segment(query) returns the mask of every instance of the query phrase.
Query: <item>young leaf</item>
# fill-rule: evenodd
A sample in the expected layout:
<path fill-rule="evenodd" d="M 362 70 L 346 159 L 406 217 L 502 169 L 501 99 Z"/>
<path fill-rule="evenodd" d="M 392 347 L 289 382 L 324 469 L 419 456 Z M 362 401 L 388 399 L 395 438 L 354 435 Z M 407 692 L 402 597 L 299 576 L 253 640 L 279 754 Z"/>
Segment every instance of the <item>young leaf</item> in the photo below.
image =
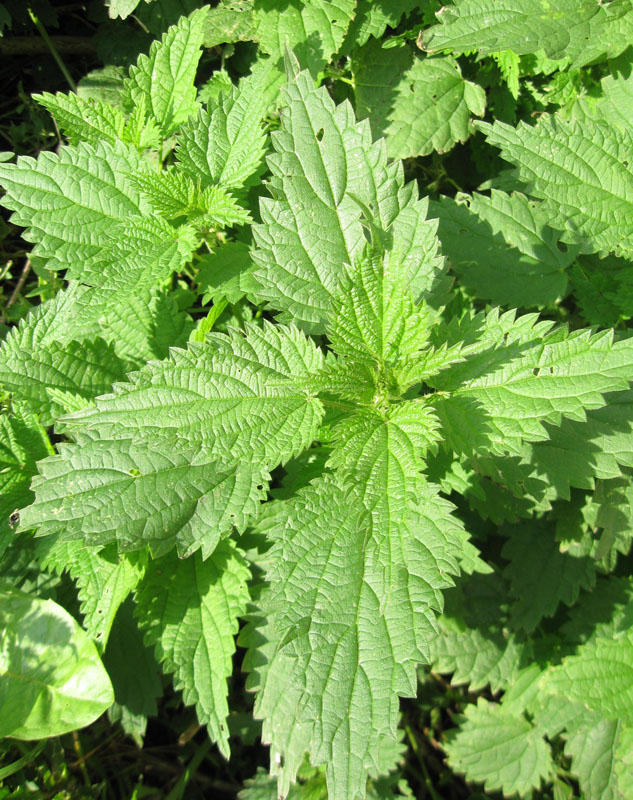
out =
<path fill-rule="evenodd" d="M 179 167 L 196 180 L 202 181 L 203 185 L 218 185 L 229 189 L 243 186 L 260 167 L 265 152 L 266 138 L 262 124 L 270 105 L 270 98 L 277 95 L 284 75 L 276 68 L 272 59 L 260 59 L 254 66 L 251 74 L 240 81 L 238 88 L 233 87 L 227 92 L 221 92 L 216 103 L 211 104 L 207 110 L 202 110 L 183 125 L 179 134 L 176 151 Z"/>
<path fill-rule="evenodd" d="M 311 331 L 321 332 L 331 309 L 332 298 L 345 274 L 343 265 L 356 263 L 366 244 L 363 208 L 370 209 L 374 224 L 394 242 L 415 299 L 426 293 L 427 302 L 432 302 L 442 268 L 436 254 L 435 224 L 425 222 L 426 203 L 418 201 L 413 185 L 404 185 L 401 165 L 388 164 L 383 141 L 372 144 L 367 123 L 356 123 L 351 107 L 345 103 L 336 108 L 324 88 L 316 89 L 308 74 L 302 73 L 283 90 L 288 107 L 282 113 L 282 128 L 271 137 L 277 154 L 268 159 L 273 176 L 270 186 L 274 199 L 261 200 L 262 225 L 253 226 L 257 249 L 252 256 L 257 265 L 249 277 L 249 288 L 257 299 L 266 300 L 275 308 L 284 312 L 281 318 L 292 319 Z"/>
<path fill-rule="evenodd" d="M 124 83 L 124 102 L 130 110 L 144 102 L 148 112 L 166 138 L 197 110 L 195 78 L 203 40 L 203 34 L 208 8 L 197 9 L 189 17 L 182 17 L 178 24 L 170 28 L 160 41 L 153 42 L 148 56 L 141 55 L 136 66 L 131 67 L 129 76 Z"/>
<path fill-rule="evenodd" d="M 357 0 L 356 14 L 349 27 L 341 51 L 347 56 L 354 47 L 361 47 L 372 37 L 379 40 L 387 27 L 396 28 L 402 16 L 418 8 L 417 0 L 393 0 L 388 5 L 377 4 L 369 0 Z"/>
<path fill-rule="evenodd" d="M 155 645 L 157 657 L 167 672 L 174 672 L 174 688 L 182 690 L 185 703 L 195 704 L 199 722 L 208 727 L 209 733 L 227 759 L 229 755 L 227 719 L 227 680 L 232 672 L 232 657 L 235 650 L 234 637 L 238 628 L 238 617 L 244 614 L 249 597 L 247 583 L 250 573 L 241 551 L 228 540 L 217 547 L 211 557 L 204 561 L 197 555 L 181 561 L 172 554 L 149 564 L 146 575 L 137 595 L 137 614 L 141 628 L 145 630 L 147 642 Z"/>
<path fill-rule="evenodd" d="M 383 49 L 380 41 L 372 40 L 361 50 L 355 50 L 352 62 L 357 113 L 360 118 L 369 117 L 374 137 L 385 136 L 388 156 L 392 158 L 405 158 L 428 154 L 434 150 L 443 153 L 452 148 L 455 143 L 465 141 L 473 130 L 471 115 L 483 117 L 486 102 L 484 90 L 476 84 L 464 79 L 457 61 L 449 56 L 430 58 L 417 57 L 408 45 Z"/>

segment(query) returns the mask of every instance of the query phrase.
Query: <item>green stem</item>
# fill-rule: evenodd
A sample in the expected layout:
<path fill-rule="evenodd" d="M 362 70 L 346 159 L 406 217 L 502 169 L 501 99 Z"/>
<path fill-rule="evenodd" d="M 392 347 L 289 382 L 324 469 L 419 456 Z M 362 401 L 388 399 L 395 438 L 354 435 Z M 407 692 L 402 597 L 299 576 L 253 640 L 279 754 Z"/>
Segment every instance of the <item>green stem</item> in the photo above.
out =
<path fill-rule="evenodd" d="M 51 54 L 58 65 L 61 71 L 73 92 L 76 92 L 77 86 L 53 43 L 50 38 L 43 24 L 30 8 L 28 8 L 28 12 L 31 19 L 47 46 Z"/>
<path fill-rule="evenodd" d="M 39 754 L 43 750 L 47 743 L 45 739 L 36 744 L 31 750 L 11 764 L 0 769 L 0 780 L 4 780 L 17 772 L 32 762 Z"/>
<path fill-rule="evenodd" d="M 197 771 L 211 746 L 211 740 L 207 739 L 197 750 L 183 773 L 174 787 L 165 800 L 182 800 L 187 785 Z"/>

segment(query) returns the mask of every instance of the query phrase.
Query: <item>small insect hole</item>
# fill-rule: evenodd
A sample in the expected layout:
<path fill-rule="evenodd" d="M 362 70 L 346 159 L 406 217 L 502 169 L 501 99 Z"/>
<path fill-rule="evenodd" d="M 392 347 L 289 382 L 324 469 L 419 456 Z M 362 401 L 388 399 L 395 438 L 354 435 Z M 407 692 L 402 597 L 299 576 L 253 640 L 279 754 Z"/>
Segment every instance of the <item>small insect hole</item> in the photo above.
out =
<path fill-rule="evenodd" d="M 323 140 L 324 134 L 324 129 L 322 128 L 316 133 L 316 137 L 317 141 L 321 142 Z"/>

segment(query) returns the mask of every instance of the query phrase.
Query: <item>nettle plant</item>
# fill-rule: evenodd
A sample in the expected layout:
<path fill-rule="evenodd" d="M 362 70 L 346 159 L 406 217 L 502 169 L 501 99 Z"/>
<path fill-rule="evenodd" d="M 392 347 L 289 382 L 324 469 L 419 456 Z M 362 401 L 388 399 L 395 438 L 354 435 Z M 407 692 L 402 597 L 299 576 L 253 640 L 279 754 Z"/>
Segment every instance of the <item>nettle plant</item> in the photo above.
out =
<path fill-rule="evenodd" d="M 464 705 L 464 716 L 443 742 L 451 767 L 489 788 L 523 796 L 555 777 L 558 736 L 589 798 L 609 789 L 630 797 L 633 742 L 633 635 L 630 631 L 631 584 L 623 574 L 609 575 L 630 545 L 633 340 L 610 330 L 569 329 L 535 313 L 475 308 L 447 271 L 428 204 L 347 101 L 339 105 L 288 54 L 286 80 L 271 58 L 261 58 L 238 86 L 217 86 L 207 109 L 199 107 L 194 81 L 208 12 L 203 8 L 171 28 L 122 82 L 118 106 L 80 95 L 40 95 L 70 142 L 58 151 L 0 166 L 5 204 L 34 246 L 32 258 L 44 275 L 64 270 L 65 287 L 10 332 L 1 347 L 0 381 L 11 395 L 8 412 L 0 417 L 3 576 L 0 733 L 25 739 L 53 735 L 84 725 L 105 710 L 139 741 L 162 689 L 157 661 L 227 759 L 231 731 L 228 692 L 237 639 L 276 780 L 270 796 L 286 795 L 306 759 L 325 770 L 329 798 L 394 797 L 395 784 L 379 782 L 400 760 L 399 698 L 416 696 L 420 663 L 491 694 Z M 632 151 L 630 135 L 598 121 L 579 126 L 545 118 L 535 126 L 481 125 L 541 205 L 517 191 L 472 199 L 482 216 L 504 214 L 523 228 L 522 246 L 574 257 L 581 250 L 630 252 L 631 175 L 621 160 Z M 445 249 L 457 264 L 468 208 L 447 199 L 433 205 Z M 282 82 L 280 127 L 270 135 L 269 180 L 256 212 L 267 141 L 262 123 Z M 52 598 L 61 573 L 69 573 L 76 585 L 83 628 Z M 196 328 L 184 309 L 190 301 L 187 279 L 215 301 Z M 505 276 L 502 286 L 520 297 L 523 279 Z M 568 247 L 538 221 L 549 217 Z M 212 329 L 230 311 L 224 333 Z"/>

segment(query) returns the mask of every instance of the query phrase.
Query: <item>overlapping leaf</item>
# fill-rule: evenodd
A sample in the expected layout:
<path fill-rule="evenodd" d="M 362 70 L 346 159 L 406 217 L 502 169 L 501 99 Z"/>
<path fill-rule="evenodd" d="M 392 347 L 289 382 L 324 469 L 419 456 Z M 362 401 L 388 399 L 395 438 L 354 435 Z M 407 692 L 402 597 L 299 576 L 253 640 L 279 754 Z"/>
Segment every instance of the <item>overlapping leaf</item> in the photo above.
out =
<path fill-rule="evenodd" d="M 485 110 L 485 93 L 481 87 L 463 78 L 457 61 L 450 56 L 429 58 L 417 57 L 408 45 L 395 48 L 383 49 L 380 42 L 372 41 L 360 50 L 355 51 L 352 63 L 357 113 L 361 118 L 369 117 L 374 137 L 385 136 L 388 155 L 392 158 L 404 158 L 428 154 L 434 150 L 441 153 L 451 149 L 455 143 L 465 141 L 473 130 L 471 115 L 482 117 Z"/>
<path fill-rule="evenodd" d="M 601 4 L 592 0 L 559 0 L 554 7 L 538 0 L 459 0 L 452 6 L 446 6 L 436 15 L 441 22 L 421 34 L 420 44 L 425 50 L 433 51 L 449 49 L 460 53 L 477 50 L 483 54 L 509 49 L 518 54 L 534 53 L 541 50 L 551 59 L 569 58 L 576 69 L 602 55 L 616 56 L 628 46 L 633 25 L 633 13 L 628 3 Z"/>
<path fill-rule="evenodd" d="M 302 73 L 283 91 L 288 107 L 282 113 L 282 128 L 272 136 L 276 154 L 268 159 L 273 176 L 270 187 L 273 198 L 263 200 L 261 206 L 263 224 L 253 227 L 257 249 L 252 256 L 258 265 L 252 274 L 252 294 L 284 312 L 283 319 L 292 319 L 312 331 L 322 331 L 338 286 L 345 275 L 343 264 L 354 264 L 366 245 L 363 208 L 369 209 L 376 223 L 395 244 L 416 301 L 424 291 L 430 302 L 442 268 L 436 256 L 435 225 L 425 222 L 426 204 L 417 200 L 415 189 L 411 184 L 405 186 L 400 165 L 387 163 L 383 142 L 372 143 L 367 123 L 356 123 L 349 103 L 335 107 L 325 89 L 316 89 L 309 75 Z"/>
<path fill-rule="evenodd" d="M 549 215 L 551 224 L 565 231 L 565 240 L 580 245 L 583 252 L 611 251 L 626 255 L 633 251 L 633 230 L 630 223 L 633 192 L 633 175 L 628 167 L 633 143 L 633 130 L 616 128 L 602 121 L 566 122 L 557 118 L 544 116 L 535 127 L 521 123 L 515 128 L 500 122 L 479 124 L 490 142 L 501 148 L 503 157 L 517 165 L 522 179 L 528 183 L 530 193 L 543 200 L 542 209 Z"/>
<path fill-rule="evenodd" d="M 61 446 L 59 455 L 42 462 L 36 500 L 22 520 L 25 527 L 38 527 L 41 535 L 59 532 L 66 539 L 83 538 L 93 546 L 117 541 L 120 550 L 135 550 L 149 544 L 157 556 L 175 545 L 183 556 L 201 548 L 206 557 L 234 524 L 241 528 L 256 511 L 272 467 L 304 449 L 315 437 L 323 410 L 320 402 L 304 390 L 292 388 L 288 380 L 319 369 L 322 359 L 317 348 L 297 331 L 268 325 L 263 328 L 251 326 L 247 335 L 215 335 L 209 342 L 186 351 L 173 351 L 169 361 L 153 362 L 132 376 L 132 383 L 116 385 L 114 394 L 99 398 L 96 406 L 67 418 L 78 442 Z"/>
<path fill-rule="evenodd" d="M 204 561 L 198 555 L 184 560 L 176 559 L 173 554 L 149 564 L 146 577 L 137 595 L 139 623 L 146 633 L 146 642 L 155 645 L 157 657 L 167 672 L 174 673 L 174 686 L 183 691 L 184 702 L 195 705 L 200 724 L 207 725 L 211 737 L 227 758 L 229 754 L 227 719 L 227 680 L 232 672 L 232 658 L 235 648 L 234 638 L 238 628 L 238 617 L 244 613 L 249 597 L 247 583 L 250 573 L 242 552 L 228 540 L 219 545 L 211 557 Z"/>

